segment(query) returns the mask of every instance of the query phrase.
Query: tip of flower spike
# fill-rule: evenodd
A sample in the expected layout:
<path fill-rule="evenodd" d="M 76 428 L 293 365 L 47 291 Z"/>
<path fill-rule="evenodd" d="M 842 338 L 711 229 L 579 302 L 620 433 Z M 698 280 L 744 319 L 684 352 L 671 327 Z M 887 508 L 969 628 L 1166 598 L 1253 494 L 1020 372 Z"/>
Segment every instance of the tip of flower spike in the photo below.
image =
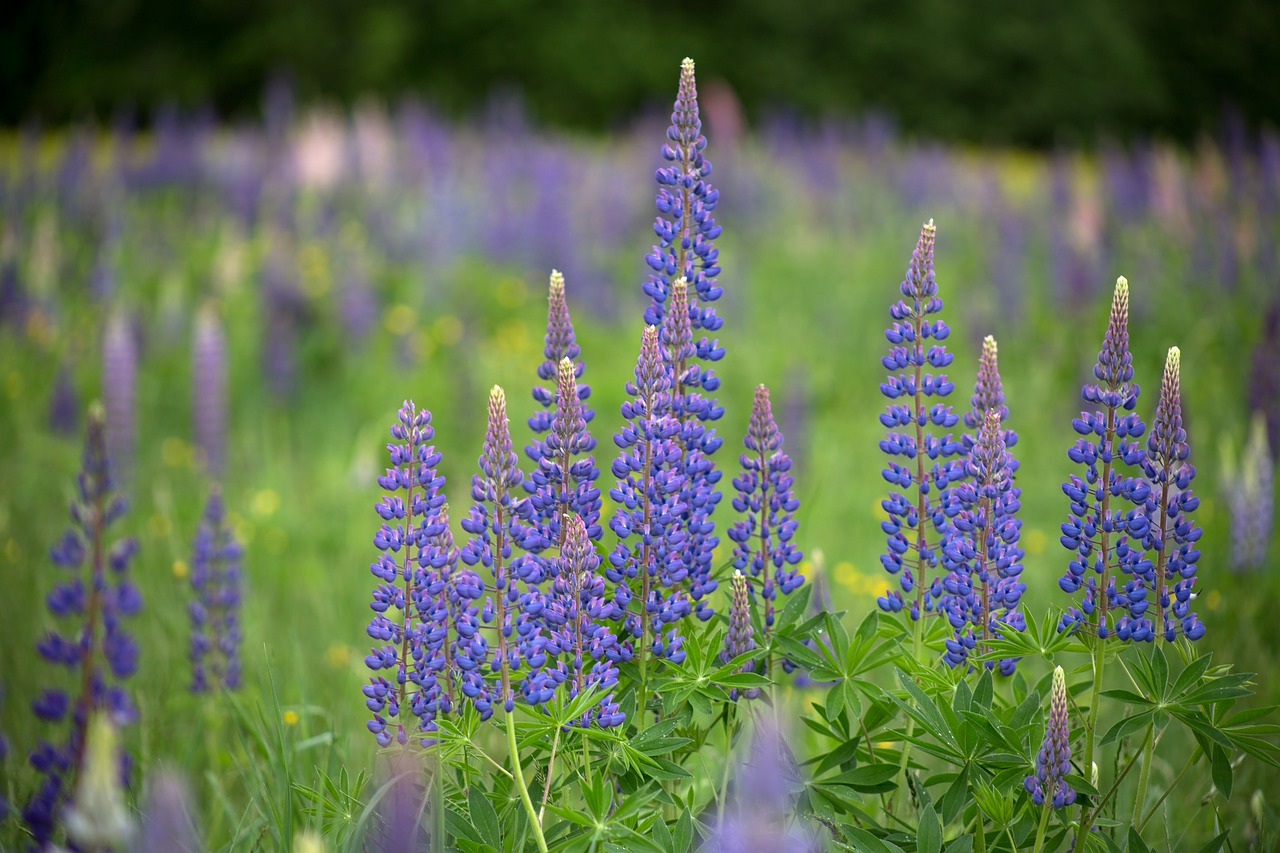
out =
<path fill-rule="evenodd" d="M 693 59 L 689 57 L 686 57 L 682 60 L 681 67 L 682 72 L 690 74 L 694 73 L 695 69 L 695 63 Z"/>
<path fill-rule="evenodd" d="M 993 357 L 998 354 L 998 345 L 996 339 L 991 335 L 987 335 L 983 340 L 983 347 L 982 351 L 984 356 L 988 354 Z"/>
<path fill-rule="evenodd" d="M 489 401 L 492 405 L 499 406 L 505 409 L 505 393 L 501 386 L 495 385 L 491 388 L 489 396 Z"/>
<path fill-rule="evenodd" d="M 1066 690 L 1065 679 L 1065 672 L 1061 666 L 1056 666 L 1053 673 L 1052 680 L 1052 689 L 1055 693 L 1060 692 L 1064 694 Z"/>
<path fill-rule="evenodd" d="M 687 297 L 688 282 L 686 278 L 682 276 L 674 281 L 671 286 L 672 296 L 674 297 L 677 293 L 682 297 Z"/>
<path fill-rule="evenodd" d="M 552 299 L 563 298 L 565 287 L 565 280 L 563 275 L 560 271 L 552 269 L 549 281 L 550 295 Z"/>
<path fill-rule="evenodd" d="M 1168 350 L 1165 370 L 1167 374 L 1177 377 L 1180 372 L 1180 347 L 1174 346 Z"/>
<path fill-rule="evenodd" d="M 88 420 L 90 427 L 95 426 L 100 427 L 105 424 L 106 416 L 105 408 L 102 402 L 95 400 L 90 405 L 88 409 Z"/>
<path fill-rule="evenodd" d="M 1123 316 L 1127 320 L 1128 313 L 1129 291 L 1129 285 L 1127 280 L 1123 275 L 1117 278 L 1114 292 L 1112 314 Z"/>

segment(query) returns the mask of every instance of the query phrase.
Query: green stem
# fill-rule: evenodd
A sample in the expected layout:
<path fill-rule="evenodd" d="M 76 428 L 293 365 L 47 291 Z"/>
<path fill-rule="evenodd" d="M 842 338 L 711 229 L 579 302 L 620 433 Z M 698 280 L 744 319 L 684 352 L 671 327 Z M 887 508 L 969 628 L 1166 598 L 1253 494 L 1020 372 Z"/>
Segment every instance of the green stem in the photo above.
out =
<path fill-rule="evenodd" d="M 1092 827 L 1094 821 L 1116 792 L 1120 785 L 1136 764 L 1141 752 L 1145 751 L 1146 746 L 1151 738 L 1151 729 L 1148 727 L 1147 734 L 1141 747 L 1130 759 L 1092 811 L 1084 809 L 1074 849 L 1078 853 L 1084 849 L 1085 841 Z"/>
<path fill-rule="evenodd" d="M 1049 803 L 1045 803 L 1041 808 L 1042 812 L 1038 827 L 1034 849 L 1034 853 L 1041 853 L 1046 835 L 1050 814 L 1052 810 Z"/>
<path fill-rule="evenodd" d="M 1148 787 L 1155 742 L 1152 731 L 1154 724 L 1154 719 L 1149 725 L 1141 769 L 1130 820 L 1131 824 L 1141 817 Z"/>
<path fill-rule="evenodd" d="M 1140 833 L 1155 814 L 1168 796 L 1192 767 L 1200 755 L 1198 746 L 1192 749 L 1187 761 L 1177 776 L 1148 812 L 1136 826 L 1136 830 Z"/>
<path fill-rule="evenodd" d="M 543 832 L 541 822 L 532 802 L 525 782 L 517 743 L 514 717 L 513 713 L 507 712 L 505 716 L 508 745 L 513 774 L 513 778 L 521 798 L 524 808 L 532 826 L 536 842 L 540 853 L 548 853 L 548 847 Z"/>
<path fill-rule="evenodd" d="M 558 742 L 560 734 L 560 728 L 558 725 L 554 732 L 549 761 L 538 816 L 541 822 L 549 795 L 554 765 L 558 746 Z"/>
<path fill-rule="evenodd" d="M 908 716 L 907 724 L 900 762 L 899 771 L 899 776 L 903 777 L 904 782 L 899 789 L 899 794 L 905 797 L 908 787 L 905 783 L 905 778 L 908 768 L 910 748 L 910 739 L 914 733 L 914 717 Z M 923 645 L 924 613 L 920 612 L 920 618 L 916 620 L 913 630 L 913 660 L 919 661 Z"/>
<path fill-rule="evenodd" d="M 1091 688 L 1089 713 L 1086 725 L 1086 743 L 1085 766 L 1082 768 L 1086 776 L 1092 773 L 1092 768 L 1095 758 L 1095 733 L 1100 705 L 1099 696 L 1101 689 L 1105 659 L 1104 651 L 1105 639 L 1098 637 L 1096 641 L 1093 657 L 1093 683 Z"/>

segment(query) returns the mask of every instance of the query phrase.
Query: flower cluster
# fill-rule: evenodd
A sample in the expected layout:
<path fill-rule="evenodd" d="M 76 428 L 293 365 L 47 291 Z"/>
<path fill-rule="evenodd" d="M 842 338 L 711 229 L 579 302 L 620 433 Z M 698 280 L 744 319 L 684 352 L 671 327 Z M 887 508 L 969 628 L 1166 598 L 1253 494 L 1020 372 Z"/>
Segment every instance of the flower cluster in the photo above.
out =
<path fill-rule="evenodd" d="M 590 395 L 590 386 L 579 382 L 584 369 L 565 297 L 565 278 L 554 269 L 551 274 L 547 328 L 544 341 L 544 360 L 537 369 L 539 379 L 555 383 L 552 388 L 536 386 L 531 394 L 542 408 L 527 420 L 536 440 L 524 450 L 535 466 L 523 487 L 531 497 L 536 531 L 541 539 L 523 543 L 524 548 L 537 552 L 551 544 L 562 545 L 561 519 L 569 510 L 580 515 L 587 524 L 589 536 L 597 541 L 603 532 L 599 522 L 601 505 L 600 490 L 594 485 L 599 473 L 591 454 L 596 445 L 587 428 L 595 412 L 584 404 Z"/>
<path fill-rule="evenodd" d="M 1202 531 L 1189 516 L 1200 504 L 1190 487 L 1196 468 L 1188 461 L 1190 450 L 1182 423 L 1180 368 L 1180 350 L 1175 346 L 1169 350 L 1161 384 L 1160 396 L 1142 467 L 1151 485 L 1143 510 L 1149 522 L 1142 544 L 1146 550 L 1155 554 L 1154 567 L 1148 557 L 1140 565 L 1147 570 L 1142 580 L 1156 596 L 1156 629 L 1168 641 L 1174 641 L 1180 632 L 1190 640 L 1200 639 L 1206 629 L 1189 607 L 1196 578 L 1196 563 L 1200 555 L 1198 544 Z"/>
<path fill-rule="evenodd" d="M 1082 386 L 1082 398 L 1101 409 L 1083 413 L 1071 424 L 1080 437 L 1067 454 L 1071 461 L 1084 467 L 1084 476 L 1072 475 L 1062 487 L 1070 502 L 1071 517 L 1061 525 L 1061 543 L 1075 553 L 1058 585 L 1069 594 L 1085 590 L 1080 605 L 1064 612 L 1060 629 L 1073 630 L 1086 623 L 1101 639 L 1114 635 L 1124 640 L 1152 640 L 1152 623 L 1144 615 L 1148 606 L 1140 543 L 1148 528 L 1146 517 L 1132 506 L 1142 507 L 1149 496 L 1150 486 L 1141 478 L 1126 474 L 1121 466 L 1142 466 L 1145 454 L 1138 440 L 1147 429 L 1135 409 L 1139 392 L 1129 349 L 1128 322 L 1129 290 L 1126 278 L 1117 279 L 1108 325 L 1093 373 L 1096 382 Z M 1117 609 L 1124 611 L 1118 620 L 1109 620 L 1108 612 Z M 1117 571 L 1130 577 L 1119 589 Z"/>
<path fill-rule="evenodd" d="M 756 648 L 750 614 L 750 598 L 747 580 L 740 570 L 735 569 L 731 582 L 731 602 L 728 619 L 729 624 L 721 657 L 725 663 Z M 730 692 L 730 698 L 735 701 L 741 696 L 750 699 L 757 698 L 760 693 L 759 688 L 751 688 L 741 691 L 734 687 Z M 754 666 L 749 663 L 742 666 L 741 672 L 754 672 Z"/>
<path fill-rule="evenodd" d="M 765 609 L 764 629 L 767 634 L 774 624 L 775 601 L 779 592 L 788 595 L 803 584 L 805 578 L 795 569 L 803 554 L 792 542 L 797 526 L 793 515 L 800 505 L 794 494 L 790 458 L 782 450 L 783 438 L 774 420 L 767 386 L 759 385 L 755 391 L 752 411 L 744 443 L 748 451 L 740 456 L 743 473 L 732 481 L 739 494 L 733 500 L 734 509 L 746 516 L 731 526 L 727 535 L 735 542 L 734 563 L 737 570 L 749 569 L 753 578 L 758 578 Z"/>
<path fill-rule="evenodd" d="M 946 592 L 939 604 L 955 631 L 955 637 L 947 640 L 945 658 L 951 666 L 961 666 L 975 649 L 982 653 L 988 640 L 1001 637 L 1003 630 L 1025 630 L 1025 619 L 1017 608 L 1026 586 L 1020 578 L 1024 553 L 1018 545 L 1021 522 L 1015 517 L 1020 505 L 1018 489 L 1013 485 L 1014 464 L 1002 427 L 1000 409 L 988 408 L 977 438 L 968 455 L 966 479 L 948 491 L 947 514 L 952 517 L 952 532 L 944 539 L 942 560 L 949 573 L 943 585 Z M 1013 658 L 1000 661 L 1000 672 L 1011 675 L 1017 662 Z"/>
<path fill-rule="evenodd" d="M 83 462 L 70 512 L 74 525 L 50 551 L 51 561 L 70 576 L 54 585 L 46 600 L 53 617 L 76 622 L 69 633 L 51 630 L 37 644 L 38 653 L 45 662 L 72 671 L 80 693 L 74 697 L 61 688 L 46 689 L 33 703 L 34 714 L 44 723 L 70 722 L 69 732 L 59 744 L 43 739 L 30 754 L 30 764 L 44 778 L 23 809 L 23 817 L 37 847 L 43 848 L 52 838 L 68 796 L 68 780 L 75 777 L 84 767 L 86 726 L 94 714 L 106 714 L 118 724 L 132 721 L 136 711 L 121 682 L 137 670 L 138 646 L 121 621 L 137 613 L 143 604 L 138 589 L 127 579 L 127 568 L 138 547 L 135 539 L 107 542 L 107 529 L 126 512 L 126 503 L 113 489 L 113 471 L 107 451 L 105 410 L 96 403 L 89 411 Z"/>
<path fill-rule="evenodd" d="M 1254 413 L 1246 446 L 1238 468 L 1233 460 L 1224 464 L 1223 489 L 1227 496 L 1232 526 L 1231 547 L 1231 565 L 1236 571 L 1261 569 L 1265 566 L 1274 526 L 1274 493 L 1275 463 L 1267 437 L 1266 419 L 1260 411 Z"/>
<path fill-rule="evenodd" d="M 196 534 L 191 567 L 191 582 L 194 595 L 188 609 L 192 624 L 190 655 L 193 667 L 191 691 L 199 693 L 220 688 L 235 689 L 240 686 L 239 648 L 242 640 L 239 615 L 241 599 L 241 548 L 228 524 L 220 491 L 215 487 L 207 500 L 202 523 Z"/>
<path fill-rule="evenodd" d="M 1038 807 L 1048 803 L 1054 808 L 1062 808 L 1074 803 L 1077 794 L 1064 779 L 1071 771 L 1069 736 L 1068 703 L 1064 670 L 1059 666 L 1054 669 L 1051 692 L 1051 701 L 1046 734 L 1036 758 L 1036 773 L 1025 777 L 1024 787 L 1032 796 L 1033 801 Z"/>
<path fill-rule="evenodd" d="M 942 342 L 951 332 L 941 319 L 928 319 L 943 310 L 934 273 L 933 253 L 936 230 L 932 220 L 924 224 L 900 290 L 902 298 L 889 309 L 893 323 L 885 333 L 891 347 L 881 363 L 891 373 L 879 389 L 891 401 L 879 420 L 888 431 L 879 448 L 891 457 L 881 475 L 895 489 L 881 505 L 890 517 L 881 524 L 889 546 L 880 559 L 886 570 L 899 579 L 899 590 L 889 590 L 877 600 L 881 608 L 892 613 L 904 609 L 904 594 L 915 596 L 908 609 L 913 620 L 932 608 L 942 593 L 941 577 L 929 578 L 930 569 L 937 567 L 940 559 L 939 540 L 948 530 L 943 494 L 950 484 L 964 476 L 964 465 L 950 458 L 960 453 L 964 446 L 949 433 L 935 436 L 928 428 L 951 429 L 960 419 L 942 400 L 955 389 L 945 373 L 925 373 L 926 367 L 941 371 L 951 364 L 953 357 Z M 930 537 L 930 526 L 937 536 Z"/>
<path fill-rule="evenodd" d="M 378 581 L 370 606 L 376 614 L 367 627 L 368 636 L 382 645 L 374 646 L 364 662 L 374 674 L 363 690 L 368 709 L 374 714 L 366 725 L 384 747 L 393 740 L 406 744 L 411 731 L 430 732 L 436 712 L 441 710 L 441 689 L 438 676 L 443 666 L 443 653 L 428 655 L 428 629 L 417 606 L 421 601 L 421 590 L 432 580 L 427 569 L 440 569 L 441 536 L 446 526 L 441 519 L 444 478 L 436 474 L 441 455 L 428 443 L 434 436 L 430 412 L 405 401 L 391 430 L 392 442 L 387 445 L 391 465 L 377 481 L 386 493 L 374 507 L 383 521 L 373 540 L 380 553 L 369 569 Z M 406 729 L 406 710 L 418 719 Z"/>

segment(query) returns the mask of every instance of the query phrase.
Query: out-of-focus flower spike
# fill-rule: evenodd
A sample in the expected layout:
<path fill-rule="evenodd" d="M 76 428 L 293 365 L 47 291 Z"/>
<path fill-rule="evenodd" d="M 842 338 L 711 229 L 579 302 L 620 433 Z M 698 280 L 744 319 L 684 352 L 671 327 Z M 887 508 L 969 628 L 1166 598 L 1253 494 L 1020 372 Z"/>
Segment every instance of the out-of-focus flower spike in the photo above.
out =
<path fill-rule="evenodd" d="M 211 490 L 195 541 L 191 565 L 191 579 L 193 598 L 188 607 L 192 625 L 190 652 L 193 670 L 191 691 L 197 693 L 221 689 L 235 690 L 240 686 L 240 664 L 239 651 L 242 639 L 239 614 L 242 594 L 241 549 L 228 522 L 220 490 L 216 487 Z"/>
<path fill-rule="evenodd" d="M 83 762 L 76 780 L 75 792 L 63 817 L 67 838 L 79 848 L 88 850 L 111 849 L 130 842 L 135 832 L 132 816 L 125 802 L 118 734 L 114 726 L 101 711 L 90 717 L 86 730 Z"/>
<path fill-rule="evenodd" d="M 137 354 L 136 343 L 128 318 L 122 311 L 114 311 L 108 319 L 103 338 L 103 397 L 106 409 L 106 437 L 108 454 L 123 480 L 127 480 L 132 468 L 136 446 L 136 428 Z"/>
<path fill-rule="evenodd" d="M 1266 565 L 1274 528 L 1274 489 L 1275 463 L 1268 440 L 1265 415 L 1260 411 L 1255 411 L 1251 420 L 1249 433 L 1240 464 L 1224 463 L 1223 491 L 1227 494 L 1232 525 L 1231 548 L 1231 566 L 1237 571 L 1259 570 Z"/>
<path fill-rule="evenodd" d="M 162 772 L 149 779 L 143 808 L 139 820 L 139 832 L 135 853 L 199 853 L 204 848 L 198 837 L 190 806 L 191 799 L 187 788 L 180 777 L 168 772 Z"/>
<path fill-rule="evenodd" d="M 72 384 L 70 374 L 64 365 L 59 365 L 49 405 L 49 425 L 52 432 L 59 435 L 69 436 L 75 434 L 79 425 L 79 403 L 76 391 Z"/>
<path fill-rule="evenodd" d="M 206 304 L 201 310 L 196 320 L 192 347 L 193 429 L 196 447 L 207 470 L 216 476 L 221 476 L 225 469 L 227 428 L 228 423 L 227 344 L 222 325 L 212 304 Z"/>

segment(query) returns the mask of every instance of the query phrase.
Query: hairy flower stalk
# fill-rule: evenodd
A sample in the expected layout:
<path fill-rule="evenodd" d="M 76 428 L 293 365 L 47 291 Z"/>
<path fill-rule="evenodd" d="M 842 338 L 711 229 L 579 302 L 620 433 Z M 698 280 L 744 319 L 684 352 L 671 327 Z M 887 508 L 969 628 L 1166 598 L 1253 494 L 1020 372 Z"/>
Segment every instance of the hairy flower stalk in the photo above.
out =
<path fill-rule="evenodd" d="M 390 431 L 393 441 L 387 445 L 391 465 L 377 481 L 386 493 L 374 507 L 383 522 L 373 539 L 380 553 L 369 569 L 378 581 L 370 606 L 376 614 L 366 629 L 369 637 L 383 645 L 373 647 L 364 662 L 374 674 L 363 690 L 367 706 L 374 716 L 365 724 L 381 745 L 406 744 L 412 732 L 432 731 L 435 714 L 439 709 L 438 656 L 425 660 L 428 627 L 414 606 L 428 580 L 424 568 L 440 561 L 441 535 L 446 524 L 441 518 L 444 478 L 436 472 L 441 456 L 429 442 L 434 436 L 429 410 L 417 410 L 412 401 L 404 402 Z M 410 712 L 418 719 L 407 727 L 405 718 Z"/>
<path fill-rule="evenodd" d="M 192 663 L 191 692 L 199 693 L 221 689 L 234 690 L 240 686 L 240 668 L 239 651 L 242 638 L 239 615 L 241 600 L 241 548 L 228 524 L 220 491 L 215 487 L 210 493 L 194 544 L 191 572 L 193 599 L 187 608 L 191 619 L 190 656 Z"/>
<path fill-rule="evenodd" d="M 941 342 L 951 334 L 948 326 L 941 319 L 928 320 L 942 310 L 932 262 L 936 229 L 931 219 L 923 227 L 900 290 L 902 298 L 889 309 L 893 323 L 885 333 L 891 347 L 881 363 L 891 372 L 880 391 L 891 401 L 879 421 L 889 430 L 879 447 L 892 458 L 881 474 L 890 485 L 907 491 L 892 491 L 882 505 L 890 517 L 881 524 L 889 546 L 880 559 L 887 572 L 898 577 L 900 590 L 889 590 L 876 601 L 883 610 L 896 613 L 904 608 L 904 595 L 915 594 L 909 610 L 913 620 L 934 609 L 935 600 L 942 594 L 941 578 L 935 577 L 931 586 L 928 572 L 939 563 L 938 541 L 947 531 L 943 495 L 949 485 L 963 476 L 964 464 L 948 458 L 959 454 L 964 447 L 949 434 L 938 437 L 926 428 L 951 429 L 960 418 L 942 401 L 928 405 L 927 398 L 946 398 L 955 388 L 944 373 L 925 372 L 928 367 L 939 371 L 951 364 L 953 357 Z M 930 525 L 938 538 L 929 536 Z M 906 465 L 895 460 L 904 456 Z"/>
<path fill-rule="evenodd" d="M 739 569 L 735 569 L 731 582 L 731 602 L 728 621 L 729 625 L 725 640 L 725 645 L 721 658 L 725 663 L 756 648 L 750 614 L 750 598 L 747 580 Z M 733 687 L 730 691 L 730 699 L 735 701 L 741 696 L 750 699 L 757 698 L 760 694 L 760 688 L 751 688 L 741 691 Z M 751 662 L 741 666 L 740 672 L 755 672 L 755 667 Z"/>
<path fill-rule="evenodd" d="M 642 616 L 628 627 L 632 636 L 639 638 L 640 708 L 644 708 L 648 658 L 669 658 L 677 663 L 684 660 L 683 639 L 675 623 L 692 610 L 682 584 L 688 572 L 683 561 L 685 533 L 679 522 L 684 513 L 682 460 L 684 451 L 678 440 L 682 425 L 670 412 L 671 370 L 664 361 L 657 327 L 645 326 L 633 379 L 625 385 L 630 398 L 620 406 L 624 424 L 613 440 L 621 451 L 610 467 L 617 484 L 609 493 L 619 507 L 609 525 L 619 539 L 605 570 L 606 577 L 615 584 L 627 584 L 639 578 Z"/>
<path fill-rule="evenodd" d="M 78 478 L 77 495 L 70 508 L 73 526 L 50 551 L 51 561 L 72 576 L 55 584 L 46 601 L 55 619 L 73 619 L 78 625 L 68 633 L 50 630 L 36 645 L 45 662 L 71 670 L 79 691 L 75 696 L 61 688 L 46 689 L 33 703 L 33 711 L 41 721 L 54 724 L 69 721 L 69 731 L 61 744 L 42 739 L 30 755 L 30 764 L 43 778 L 23 809 L 23 817 L 37 847 L 42 848 L 50 842 L 62 816 L 67 797 L 85 767 L 86 731 L 90 718 L 104 714 L 117 724 L 131 722 L 135 716 L 134 705 L 121 683 L 137 670 L 138 645 L 122 625 L 122 617 L 135 615 L 143 604 L 137 588 L 127 579 L 127 568 L 138 547 L 133 538 L 108 543 L 107 528 L 127 511 L 124 499 L 114 493 L 106 440 L 106 412 L 96 403 L 89 410 L 82 468 Z"/>
<path fill-rule="evenodd" d="M 106 450 L 120 480 L 127 480 L 132 470 L 137 438 L 136 412 L 137 370 L 137 345 L 127 317 L 122 311 L 115 311 L 108 319 L 102 343 L 103 394 L 106 416 Z"/>
<path fill-rule="evenodd" d="M 192 356 L 194 434 L 196 447 L 207 470 L 216 476 L 221 476 L 225 468 L 228 411 L 227 394 L 227 343 L 221 323 L 213 306 L 209 304 L 202 309 L 197 318 L 194 332 Z"/>
<path fill-rule="evenodd" d="M 1152 623 L 1144 616 L 1148 604 L 1139 550 L 1133 546 L 1146 532 L 1147 520 L 1141 513 L 1117 506 L 1117 499 L 1141 507 L 1148 497 L 1149 487 L 1142 479 L 1126 475 L 1119 465 L 1142 466 L 1145 454 L 1137 440 L 1147 429 L 1134 410 L 1139 393 L 1128 345 L 1129 283 L 1122 277 L 1117 280 L 1108 326 L 1093 374 L 1098 383 L 1083 385 L 1082 398 L 1102 409 L 1083 413 L 1071 425 L 1082 436 L 1068 452 L 1070 460 L 1085 467 L 1085 477 L 1073 475 L 1061 486 L 1070 501 L 1071 516 L 1061 527 L 1061 543 L 1075 554 L 1059 584 L 1065 593 L 1084 590 L 1080 608 L 1073 607 L 1064 612 L 1060 629 L 1075 630 L 1086 622 L 1099 639 L 1117 635 L 1121 640 L 1152 640 Z M 1118 620 L 1108 620 L 1109 611 L 1117 608 L 1128 609 Z M 1116 588 L 1119 573 L 1131 575 L 1123 589 Z"/>
<path fill-rule="evenodd" d="M 564 520 L 565 540 L 558 557 L 559 567 L 542 615 L 550 631 L 549 653 L 559 658 L 552 677 L 567 688 L 571 699 L 592 687 L 603 694 L 618 683 L 619 664 L 631 659 L 631 649 L 619 639 L 608 623 L 621 621 L 630 599 L 625 585 L 619 584 L 615 598 L 606 598 L 604 580 L 597 572 L 600 560 L 589 537 L 585 523 L 579 516 L 571 514 Z M 626 720 L 611 692 L 602 696 L 600 704 L 580 721 L 583 726 L 595 720 L 604 728 L 619 725 Z"/>
<path fill-rule="evenodd" d="M 967 457 L 967 479 L 949 490 L 947 513 L 952 517 L 952 533 L 944 540 L 942 560 L 950 572 L 943 584 L 946 593 L 939 604 L 955 631 L 955 637 L 946 641 L 945 660 L 952 666 L 963 666 L 971 653 L 986 654 L 989 640 L 1001 638 L 1005 630 L 1025 630 L 1025 618 L 1017 609 L 1026 585 L 1020 579 L 1024 553 L 1018 545 L 1021 522 L 1015 517 L 1020 506 L 1019 491 L 1013 484 L 1014 461 L 1008 450 L 999 409 L 987 409 L 980 432 Z M 1000 673 L 1011 676 L 1016 665 L 1016 658 L 999 661 Z"/>
<path fill-rule="evenodd" d="M 1036 758 L 1036 772 L 1024 778 L 1024 786 L 1037 806 L 1049 805 L 1053 808 L 1061 808 L 1071 805 L 1076 799 L 1075 791 L 1067 784 L 1066 777 L 1071 771 L 1069 736 L 1068 701 L 1063 668 L 1058 665 L 1053 672 L 1050 707 L 1046 734 Z"/>
<path fill-rule="evenodd" d="M 1165 640 L 1173 642 L 1180 633 L 1190 640 L 1198 640 L 1205 632 L 1205 627 L 1190 608 L 1193 587 L 1196 581 L 1196 563 L 1201 555 L 1197 544 L 1203 532 L 1189 516 L 1200 504 L 1190 487 L 1196 469 L 1188 460 L 1190 452 L 1181 412 L 1180 349 L 1175 346 L 1169 350 L 1161 384 L 1160 398 L 1142 466 L 1151 486 L 1144 510 L 1150 525 L 1143 540 L 1145 549 L 1155 552 L 1154 567 L 1143 579 L 1156 595 L 1156 627 Z M 1142 567 L 1150 565 L 1151 560 L 1143 560 Z"/>
<path fill-rule="evenodd" d="M 735 542 L 735 567 L 739 570 L 747 569 L 759 582 L 765 610 L 764 630 L 767 637 L 775 621 L 775 602 L 779 591 L 786 596 L 800 587 L 806 579 L 795 569 L 803 554 L 792 541 L 798 525 L 793 516 L 800 504 L 794 494 L 790 459 L 782 449 L 783 439 L 774 419 L 767 386 L 759 385 L 755 391 L 752 412 L 744 442 L 748 452 L 739 457 L 744 472 L 732 482 L 739 493 L 733 500 L 734 509 L 747 516 L 729 528 L 729 538 Z"/>
<path fill-rule="evenodd" d="M 552 388 L 535 386 L 532 397 L 543 408 L 527 420 L 536 440 L 525 448 L 526 455 L 536 465 L 522 487 L 532 498 L 535 528 L 544 544 L 535 538 L 521 545 L 536 554 L 550 544 L 563 545 L 561 518 L 571 511 L 583 517 L 592 539 L 598 540 L 603 532 L 599 522 L 601 503 L 599 489 L 594 486 L 599 473 L 590 454 L 596 445 L 586 426 L 594 417 L 594 411 L 584 404 L 590 395 L 590 386 L 579 382 L 584 369 L 565 297 L 564 275 L 554 269 L 551 274 L 547 329 L 544 341 L 544 361 L 537 367 L 538 378 L 555 384 Z"/>
<path fill-rule="evenodd" d="M 654 175 L 659 188 L 655 200 L 658 211 L 653 227 L 659 242 L 645 258 L 651 271 L 642 289 L 652 299 L 645 312 L 645 324 L 663 327 L 666 355 L 673 370 L 672 413 L 679 421 L 711 422 L 723 417 L 723 409 L 712 396 L 720 384 L 710 365 L 724 357 L 724 349 L 709 335 L 721 329 L 722 321 L 711 305 L 723 294 L 715 279 L 721 270 L 714 241 L 722 232 L 713 215 L 720 194 L 707 180 L 713 168 L 704 153 L 708 141 L 702 132 L 693 59 L 685 58 L 682 63 L 677 96 L 661 154 L 669 165 L 658 169 Z M 711 516 L 722 495 L 714 489 L 721 476 L 709 459 L 722 443 L 713 430 L 705 427 L 680 437 L 685 451 L 686 502 L 688 515 L 681 520 L 687 534 L 683 559 L 690 573 L 689 588 L 699 619 L 708 620 L 714 613 L 705 599 L 717 586 L 710 576 L 712 554 L 718 542 Z M 674 343 L 667 339 L 671 317 L 689 329 Z M 677 285 L 684 280 L 685 296 L 677 297 Z"/>

